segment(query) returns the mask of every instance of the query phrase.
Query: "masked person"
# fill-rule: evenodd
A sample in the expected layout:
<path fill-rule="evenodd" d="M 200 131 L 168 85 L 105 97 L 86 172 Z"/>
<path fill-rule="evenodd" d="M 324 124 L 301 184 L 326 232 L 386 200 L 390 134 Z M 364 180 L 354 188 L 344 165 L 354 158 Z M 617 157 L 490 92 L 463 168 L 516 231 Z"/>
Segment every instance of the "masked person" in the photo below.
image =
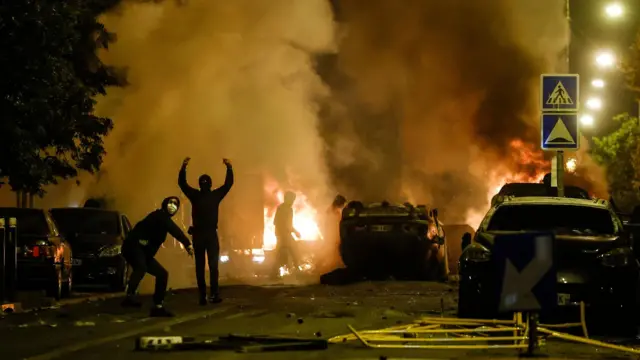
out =
<path fill-rule="evenodd" d="M 278 206 L 274 217 L 275 233 L 277 239 L 276 254 L 276 261 L 274 265 L 273 276 L 276 279 L 279 275 L 279 269 L 290 261 L 291 259 L 297 269 L 298 263 L 294 251 L 294 239 L 292 235 L 293 233 L 299 238 L 300 234 L 293 226 L 293 207 L 296 197 L 295 193 L 289 191 L 284 194 L 284 202 Z"/>
<path fill-rule="evenodd" d="M 209 264 L 210 280 L 210 291 L 209 302 L 218 303 L 222 301 L 219 292 L 219 273 L 218 268 L 219 262 L 220 246 L 217 232 L 219 205 L 232 187 L 234 180 L 231 162 L 227 159 L 223 159 L 223 164 L 227 167 L 224 185 L 212 191 L 212 180 L 210 176 L 205 174 L 199 177 L 199 183 L 200 191 L 188 185 L 186 178 L 186 171 L 190 158 L 186 157 L 179 172 L 178 183 L 182 191 L 190 201 L 192 206 L 192 222 L 193 226 L 190 232 L 193 237 L 196 267 L 196 275 L 199 292 L 200 305 L 207 305 L 205 273 L 205 253 Z"/>
<path fill-rule="evenodd" d="M 180 204 L 178 197 L 169 197 L 163 200 L 161 208 L 152 212 L 135 225 L 123 242 L 122 251 L 123 256 L 132 269 L 128 284 L 126 297 L 122 305 L 132 307 L 141 307 L 140 303 L 135 300 L 135 293 L 146 272 L 155 277 L 155 291 L 153 297 L 154 306 L 151 311 L 150 317 L 169 317 L 174 315 L 164 308 L 163 304 L 168 282 L 168 272 L 154 257 L 166 239 L 168 233 L 170 234 L 184 245 L 185 249 L 189 255 L 193 257 L 193 249 L 188 238 L 180 228 L 173 222 L 172 218 L 178 211 Z"/>

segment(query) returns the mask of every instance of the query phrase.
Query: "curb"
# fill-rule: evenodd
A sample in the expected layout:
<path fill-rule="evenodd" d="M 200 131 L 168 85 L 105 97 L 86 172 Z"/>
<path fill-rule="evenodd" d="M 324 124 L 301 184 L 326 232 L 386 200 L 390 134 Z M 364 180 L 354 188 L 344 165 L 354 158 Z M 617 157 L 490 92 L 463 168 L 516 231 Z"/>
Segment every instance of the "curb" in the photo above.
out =
<path fill-rule="evenodd" d="M 199 312 L 191 315 L 184 316 L 170 320 L 161 322 L 140 328 L 101 338 L 94 340 L 88 341 L 75 345 L 66 346 L 43 354 L 25 358 L 24 360 L 50 360 L 62 357 L 65 355 L 112 342 L 121 340 L 148 332 L 171 327 L 188 322 L 197 320 L 221 313 L 222 313 L 232 308 L 233 307 L 226 307 L 221 309 L 217 309 Z"/>

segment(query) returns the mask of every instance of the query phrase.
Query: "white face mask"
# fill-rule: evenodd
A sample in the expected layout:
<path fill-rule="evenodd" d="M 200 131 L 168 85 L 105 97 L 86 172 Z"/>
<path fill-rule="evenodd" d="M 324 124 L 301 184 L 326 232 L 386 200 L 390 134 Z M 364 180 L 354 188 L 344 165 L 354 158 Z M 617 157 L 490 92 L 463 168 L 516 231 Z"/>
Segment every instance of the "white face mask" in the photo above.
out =
<path fill-rule="evenodd" d="M 177 211 L 178 209 L 178 205 L 172 202 L 170 202 L 167 206 L 167 210 L 170 215 L 174 215 Z"/>

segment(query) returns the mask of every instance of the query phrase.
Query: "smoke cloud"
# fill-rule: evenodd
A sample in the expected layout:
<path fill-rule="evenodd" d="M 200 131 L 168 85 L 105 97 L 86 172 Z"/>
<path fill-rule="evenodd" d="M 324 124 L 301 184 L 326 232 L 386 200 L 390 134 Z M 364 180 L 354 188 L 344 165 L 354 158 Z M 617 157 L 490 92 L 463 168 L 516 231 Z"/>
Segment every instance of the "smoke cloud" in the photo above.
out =
<path fill-rule="evenodd" d="M 566 71 L 563 56 L 568 41 L 568 27 L 563 15 L 562 2 L 551 0 L 532 1 L 522 0 L 475 1 L 453 0 L 444 2 L 436 1 L 337 0 L 332 3 L 342 25 L 338 56 L 326 56 L 319 71 L 333 88 L 339 88 L 326 110 L 332 120 L 324 123 L 323 129 L 329 144 L 328 153 L 338 189 L 358 197 L 380 200 L 381 196 L 424 202 L 441 208 L 448 222 L 462 221 L 468 209 L 487 205 L 487 173 L 499 169 L 506 171 L 531 171 L 512 160 L 510 144 L 515 138 L 539 145 L 538 87 L 540 73 Z"/>
<path fill-rule="evenodd" d="M 318 124 L 316 98 L 328 95 L 326 87 L 315 73 L 311 53 L 331 51 L 334 45 L 333 20 L 330 4 L 323 0 L 245 0 L 227 1 L 193 0 L 181 4 L 170 1 L 155 3 L 125 2 L 117 12 L 106 16 L 103 20 L 107 28 L 117 34 L 117 41 L 102 57 L 106 63 L 127 68 L 130 87 L 112 90 L 99 102 L 97 111 L 114 119 L 115 129 L 106 140 L 107 154 L 100 177 L 88 187 L 88 195 L 106 195 L 115 199 L 115 206 L 128 213 L 134 222 L 159 205 L 164 197 L 178 194 L 177 177 L 183 158 L 189 155 L 193 159 L 188 169 L 188 181 L 196 188 L 198 175 L 208 172 L 219 185 L 224 179 L 223 157 L 232 159 L 237 183 L 223 203 L 221 234 L 227 234 L 234 230 L 256 229 L 253 235 L 262 235 L 262 174 L 267 175 L 282 186 L 308 190 L 319 197 L 329 194 L 327 175 L 322 158 L 322 142 L 317 130 Z M 175 256 L 170 263 L 174 274 L 186 273 L 187 256 Z M 255 217 L 233 216 L 251 211 Z M 243 191 L 258 185 L 258 192 Z M 186 222 L 191 212 L 186 209 Z"/>

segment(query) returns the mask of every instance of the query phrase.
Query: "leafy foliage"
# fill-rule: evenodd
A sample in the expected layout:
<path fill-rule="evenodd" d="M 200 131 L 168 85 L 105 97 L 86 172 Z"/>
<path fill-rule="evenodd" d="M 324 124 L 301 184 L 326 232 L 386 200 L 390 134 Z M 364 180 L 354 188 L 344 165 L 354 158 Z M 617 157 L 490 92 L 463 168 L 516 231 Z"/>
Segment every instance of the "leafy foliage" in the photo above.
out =
<path fill-rule="evenodd" d="M 625 76 L 627 86 L 631 91 L 635 92 L 640 100 L 640 30 L 636 36 L 635 41 L 622 61 L 621 70 Z"/>
<path fill-rule="evenodd" d="M 593 138 L 594 142 L 591 151 L 593 158 L 600 164 L 606 167 L 610 190 L 620 207 L 628 209 L 638 203 L 640 199 L 640 126 L 637 118 L 623 114 L 615 117 L 613 120 L 621 124 L 614 132 L 599 138 Z"/>
<path fill-rule="evenodd" d="M 103 138 L 114 127 L 111 119 L 93 115 L 96 96 L 105 94 L 107 87 L 125 85 L 124 78 L 119 71 L 102 63 L 97 56 L 97 51 L 108 46 L 116 38 L 96 19 L 99 15 L 115 7 L 121 0 L 22 0 L 12 2 L 3 2 L 0 8 L 0 67 L 2 74 L 0 85 L 0 177 L 6 177 L 13 190 L 22 190 L 34 193 L 42 193 L 44 185 L 56 183 L 58 179 L 75 178 L 80 170 L 95 172 L 100 168 L 104 154 Z"/>

